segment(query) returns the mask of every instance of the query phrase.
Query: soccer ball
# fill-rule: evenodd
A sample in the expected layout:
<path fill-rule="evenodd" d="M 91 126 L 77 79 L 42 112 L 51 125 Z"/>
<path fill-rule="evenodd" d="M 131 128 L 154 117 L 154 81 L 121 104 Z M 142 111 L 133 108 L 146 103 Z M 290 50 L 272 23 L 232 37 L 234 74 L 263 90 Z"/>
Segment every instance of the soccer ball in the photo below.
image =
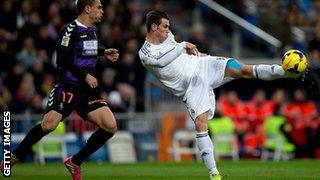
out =
<path fill-rule="evenodd" d="M 289 50 L 283 55 L 281 64 L 283 69 L 288 72 L 296 74 L 302 74 L 306 71 L 308 67 L 308 63 L 306 58 L 304 54 L 298 50 Z"/>

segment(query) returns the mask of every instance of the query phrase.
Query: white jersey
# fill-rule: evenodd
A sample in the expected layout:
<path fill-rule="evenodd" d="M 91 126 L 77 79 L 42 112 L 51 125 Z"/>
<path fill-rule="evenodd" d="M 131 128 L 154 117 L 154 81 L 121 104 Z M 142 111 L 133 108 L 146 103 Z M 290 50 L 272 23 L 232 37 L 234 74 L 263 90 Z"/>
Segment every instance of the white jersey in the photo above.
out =
<path fill-rule="evenodd" d="M 142 64 L 158 78 L 174 95 L 179 96 L 183 96 L 186 91 L 191 79 L 195 73 L 196 70 L 199 65 L 199 61 L 194 57 L 196 56 L 188 55 L 185 50 L 186 44 L 185 42 L 177 43 L 174 39 L 173 35 L 170 31 L 168 38 L 162 43 L 158 45 L 151 44 L 146 41 L 140 50 L 139 54 Z"/>
<path fill-rule="evenodd" d="M 155 45 L 145 41 L 142 47 L 139 51 L 139 56 L 143 65 L 150 71 L 176 96 L 181 97 L 186 104 L 190 114 L 193 119 L 204 112 L 209 111 L 209 118 L 212 118 L 215 105 L 215 101 L 213 89 L 219 86 L 223 83 L 225 69 L 227 62 L 227 58 L 210 56 L 200 57 L 192 55 L 188 55 L 185 50 L 186 42 L 177 43 L 174 39 L 174 35 L 170 32 L 168 37 L 165 41 L 158 45 Z"/>

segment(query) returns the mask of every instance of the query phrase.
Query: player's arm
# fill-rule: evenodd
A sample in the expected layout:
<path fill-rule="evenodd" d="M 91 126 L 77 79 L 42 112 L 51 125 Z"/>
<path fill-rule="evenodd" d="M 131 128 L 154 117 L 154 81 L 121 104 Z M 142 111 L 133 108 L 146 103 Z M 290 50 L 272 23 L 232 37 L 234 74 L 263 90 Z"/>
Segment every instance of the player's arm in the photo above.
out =
<path fill-rule="evenodd" d="M 84 70 L 77 67 L 74 63 L 74 51 L 75 31 L 76 33 L 75 27 L 69 25 L 69 26 L 63 29 L 60 33 L 57 42 L 56 46 L 57 54 L 57 65 L 69 71 L 74 75 L 80 80 L 84 81 L 88 73 Z"/>
<path fill-rule="evenodd" d="M 107 59 L 113 62 L 117 61 L 119 57 L 119 53 L 117 49 L 111 48 L 106 49 L 104 46 L 100 45 L 99 44 L 98 50 L 98 54 L 99 56 L 103 56 Z"/>
<path fill-rule="evenodd" d="M 184 52 L 185 52 L 186 48 L 186 42 L 182 42 L 180 43 L 176 43 L 175 46 L 172 47 L 168 49 L 164 52 L 162 52 L 157 56 L 153 56 L 148 49 L 144 46 L 140 49 L 139 54 L 140 58 L 145 65 L 151 65 L 160 67 L 164 67 L 165 66 L 171 62 Z"/>
<path fill-rule="evenodd" d="M 104 51 L 106 50 L 105 46 L 101 45 L 103 44 L 98 43 L 98 56 L 104 56 Z"/>
<path fill-rule="evenodd" d="M 186 52 L 191 55 L 200 56 L 203 54 L 201 53 L 200 53 L 195 45 L 191 43 L 187 42 L 186 43 Z"/>

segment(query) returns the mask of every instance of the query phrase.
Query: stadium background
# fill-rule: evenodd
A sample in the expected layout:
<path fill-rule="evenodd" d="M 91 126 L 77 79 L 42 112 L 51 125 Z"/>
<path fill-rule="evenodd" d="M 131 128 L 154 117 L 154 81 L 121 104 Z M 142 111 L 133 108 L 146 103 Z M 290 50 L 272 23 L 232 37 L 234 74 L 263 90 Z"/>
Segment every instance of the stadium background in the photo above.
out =
<path fill-rule="evenodd" d="M 295 148 L 279 154 L 273 153 L 268 159 L 278 160 L 291 158 L 304 159 L 320 158 L 320 119 L 319 115 L 320 69 L 320 0 L 279 0 L 275 1 L 259 0 L 216 0 L 215 2 L 226 8 L 222 13 L 197 0 L 150 0 L 101 0 L 104 11 L 104 18 L 98 26 L 100 42 L 107 47 L 113 47 L 120 50 L 120 60 L 116 63 L 107 62 L 102 59 L 98 61 L 97 76 L 100 80 L 101 96 L 107 100 L 111 108 L 116 115 L 121 132 L 112 149 L 112 144 L 107 144 L 91 157 L 88 161 L 99 162 L 192 162 L 198 160 L 193 141 L 193 125 L 181 103 L 160 86 L 158 81 L 143 68 L 137 55 L 138 50 L 143 42 L 146 31 L 143 25 L 145 13 L 150 9 L 167 11 L 170 16 L 172 30 L 176 36 L 177 41 L 186 40 L 195 44 L 201 52 L 219 56 L 234 57 L 246 63 L 280 63 L 281 56 L 287 49 L 299 49 L 307 55 L 310 66 L 309 74 L 297 80 L 278 80 L 271 82 L 256 80 L 237 80 L 216 89 L 218 109 L 217 117 L 230 117 L 232 140 L 223 141 L 232 145 L 230 149 L 226 148 L 221 150 L 221 154 L 228 154 L 223 159 L 265 159 L 264 155 L 268 140 L 265 127 L 268 117 L 278 116 L 285 117 L 283 125 L 274 129 L 279 133 L 285 144 L 292 144 Z M 0 110 L 8 110 L 12 112 L 12 146 L 14 147 L 35 123 L 39 122 L 47 101 L 47 96 L 54 83 L 55 78 L 54 61 L 54 46 L 59 30 L 67 23 L 75 19 L 74 2 L 66 0 L 2 0 L 0 11 Z M 66 153 L 70 155 L 78 150 L 95 127 L 81 120 L 74 112 L 54 134 L 65 141 Z M 31 163 L 39 161 L 43 163 L 43 158 L 62 143 L 47 144 L 55 138 L 43 142 L 44 148 L 36 146 L 31 149 L 25 161 Z M 228 18 L 223 15 L 230 12 L 246 21 L 251 23 L 282 43 L 270 43 L 268 36 L 263 35 L 260 37 L 252 33 L 253 28 L 244 28 L 234 22 L 234 16 Z M 46 162 L 53 162 L 57 158 L 45 158 Z M 278 146 L 268 147 L 276 151 Z M 180 156 L 180 150 L 187 152 Z"/>

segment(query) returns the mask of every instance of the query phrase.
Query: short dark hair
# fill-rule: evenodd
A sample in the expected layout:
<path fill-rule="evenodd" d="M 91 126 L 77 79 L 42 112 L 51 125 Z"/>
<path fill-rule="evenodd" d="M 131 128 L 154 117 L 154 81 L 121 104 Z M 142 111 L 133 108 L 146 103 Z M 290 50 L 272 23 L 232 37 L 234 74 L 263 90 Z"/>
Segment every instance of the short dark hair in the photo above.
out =
<path fill-rule="evenodd" d="M 80 15 L 84 10 L 87 5 L 92 6 L 95 0 L 77 0 L 76 3 L 76 9 L 77 15 Z"/>
<path fill-rule="evenodd" d="M 161 23 L 161 19 L 163 18 L 169 20 L 169 16 L 164 12 L 160 11 L 156 11 L 152 10 L 153 11 L 149 11 L 146 16 L 146 22 L 147 30 L 149 33 L 151 29 L 151 25 L 153 24 L 160 25 Z"/>

